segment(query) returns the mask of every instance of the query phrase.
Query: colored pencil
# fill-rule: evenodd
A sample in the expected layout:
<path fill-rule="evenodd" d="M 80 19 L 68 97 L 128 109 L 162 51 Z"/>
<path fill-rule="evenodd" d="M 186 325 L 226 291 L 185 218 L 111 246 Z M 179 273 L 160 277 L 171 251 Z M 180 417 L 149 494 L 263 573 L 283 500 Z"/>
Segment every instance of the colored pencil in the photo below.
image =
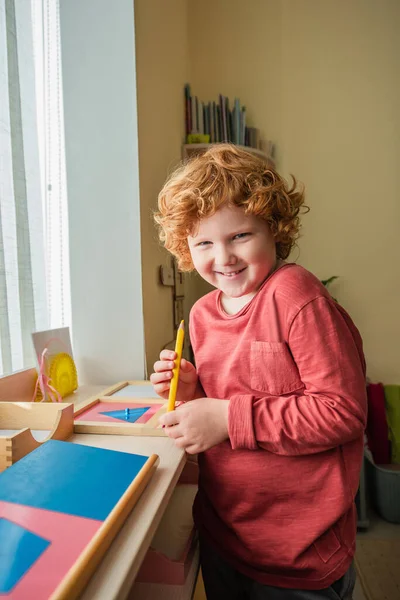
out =
<path fill-rule="evenodd" d="M 171 382 L 168 401 L 167 411 L 174 411 L 177 392 L 182 354 L 184 338 L 184 321 L 182 320 L 178 329 L 176 341 L 175 350 L 177 357 L 175 361 L 175 366 L 173 370 L 173 376 Z"/>

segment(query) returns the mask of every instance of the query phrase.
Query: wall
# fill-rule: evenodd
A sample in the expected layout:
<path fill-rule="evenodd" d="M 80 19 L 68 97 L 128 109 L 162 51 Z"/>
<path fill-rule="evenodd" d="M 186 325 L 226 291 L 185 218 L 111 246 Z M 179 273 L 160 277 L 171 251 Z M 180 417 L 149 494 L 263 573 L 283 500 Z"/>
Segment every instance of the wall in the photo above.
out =
<path fill-rule="evenodd" d="M 220 92 L 232 98 L 237 95 L 247 107 L 252 123 L 277 144 L 277 167 L 285 175 L 292 173 L 305 184 L 310 213 L 304 217 L 303 236 L 293 257 L 323 279 L 335 274 L 341 277 L 331 290 L 353 317 L 363 336 L 370 378 L 388 383 L 400 383 L 400 363 L 399 358 L 400 320 L 397 315 L 400 302 L 400 246 L 398 242 L 400 215 L 399 189 L 400 127 L 399 99 L 400 41 L 397 29 L 400 18 L 400 3 L 395 0 L 383 0 L 378 3 L 372 0 L 325 0 L 319 3 L 312 0 L 252 0 L 246 3 L 239 0 L 189 0 L 189 29 L 192 91 L 206 101 L 215 99 Z"/>
<path fill-rule="evenodd" d="M 334 290 L 340 301 L 350 312 L 360 329 L 364 340 L 369 376 L 387 383 L 400 383 L 400 321 L 397 314 L 400 301 L 400 280 L 398 276 L 400 260 L 400 246 L 398 242 L 400 215 L 399 191 L 400 125 L 399 100 L 400 41 L 397 28 L 400 21 L 400 4 L 394 0 L 372 1 L 360 0 L 333 2 L 284 2 L 282 51 L 283 73 L 282 163 L 285 171 L 294 171 L 305 182 L 312 211 L 304 220 L 304 237 L 301 243 L 300 261 L 320 276 L 341 275 Z"/>
<path fill-rule="evenodd" d="M 248 124 L 259 127 L 267 139 L 279 140 L 281 129 L 281 97 L 282 79 L 281 48 L 282 10 L 280 1 L 262 0 L 206 0 L 199 2 L 188 0 L 189 9 L 190 79 L 193 94 L 199 96 L 202 101 L 217 100 L 219 92 L 225 95 L 232 101 L 236 95 L 246 107 Z"/>
<path fill-rule="evenodd" d="M 170 256 L 160 247 L 152 215 L 157 205 L 157 196 L 168 174 L 177 164 L 181 158 L 181 150 L 184 134 L 183 89 L 188 77 L 187 0 L 135 0 L 136 67 L 138 91 L 139 157 L 143 288 L 146 355 L 148 375 L 152 372 L 154 363 L 164 345 L 174 343 L 172 292 L 170 287 L 162 287 L 159 282 L 159 268 L 161 264 L 170 264 Z"/>
<path fill-rule="evenodd" d="M 131 0 L 118 0 L 111 11 L 109 0 L 61 0 L 60 7 L 67 179 L 69 209 L 71 289 L 74 353 L 77 363 L 80 383 L 109 383 L 126 379 L 141 379 L 144 375 L 144 359 L 143 318 L 141 289 L 141 243 L 139 206 L 136 94 L 133 7 Z"/>

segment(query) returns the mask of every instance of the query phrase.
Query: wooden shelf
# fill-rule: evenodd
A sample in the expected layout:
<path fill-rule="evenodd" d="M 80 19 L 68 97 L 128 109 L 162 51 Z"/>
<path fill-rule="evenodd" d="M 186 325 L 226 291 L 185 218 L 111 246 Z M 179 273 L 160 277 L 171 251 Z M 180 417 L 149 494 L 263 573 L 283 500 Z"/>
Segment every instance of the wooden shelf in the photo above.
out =
<path fill-rule="evenodd" d="M 212 143 L 196 143 L 194 144 L 183 144 L 183 159 L 187 159 L 191 157 L 196 154 L 202 153 L 211 147 L 218 144 Z M 252 147 L 234 144 L 237 147 L 254 154 L 260 157 L 265 159 L 269 162 L 274 166 L 274 161 L 271 156 L 268 155 L 261 150 Z"/>

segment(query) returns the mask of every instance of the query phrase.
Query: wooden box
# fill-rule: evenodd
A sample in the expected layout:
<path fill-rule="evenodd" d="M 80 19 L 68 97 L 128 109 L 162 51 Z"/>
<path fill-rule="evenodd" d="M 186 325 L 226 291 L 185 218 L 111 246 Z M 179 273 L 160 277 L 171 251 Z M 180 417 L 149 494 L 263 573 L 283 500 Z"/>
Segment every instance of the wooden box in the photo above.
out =
<path fill-rule="evenodd" d="M 22 402 L 0 402 L 0 473 L 45 442 L 50 439 L 65 440 L 73 434 L 73 405 L 69 403 L 44 403 Z"/>

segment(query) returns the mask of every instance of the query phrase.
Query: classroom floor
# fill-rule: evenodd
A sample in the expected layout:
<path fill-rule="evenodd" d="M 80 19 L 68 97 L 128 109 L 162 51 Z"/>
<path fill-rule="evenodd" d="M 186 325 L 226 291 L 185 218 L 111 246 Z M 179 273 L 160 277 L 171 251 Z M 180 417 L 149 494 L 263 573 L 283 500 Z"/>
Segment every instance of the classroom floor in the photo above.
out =
<path fill-rule="evenodd" d="M 369 529 L 363 532 L 359 532 L 358 537 L 360 539 L 366 538 L 371 539 L 396 539 L 400 540 L 400 525 L 395 525 L 385 521 L 371 511 L 369 515 L 370 523 Z M 193 598 L 193 600 L 206 600 L 202 579 L 200 572 Z M 368 600 L 364 594 L 359 581 L 357 581 L 353 596 L 353 600 Z M 396 598 L 391 598 L 387 600 L 399 600 Z"/>
<path fill-rule="evenodd" d="M 381 518 L 374 512 L 371 509 L 368 514 L 370 521 L 369 529 L 363 532 L 359 532 L 357 538 L 360 539 L 393 540 L 400 540 L 400 524 L 393 524 L 386 521 Z M 353 600 L 368 600 L 367 596 L 364 593 L 358 581 L 353 596 Z M 398 600 L 398 596 L 396 592 L 393 598 L 385 596 L 385 599 L 390 600 Z"/>

